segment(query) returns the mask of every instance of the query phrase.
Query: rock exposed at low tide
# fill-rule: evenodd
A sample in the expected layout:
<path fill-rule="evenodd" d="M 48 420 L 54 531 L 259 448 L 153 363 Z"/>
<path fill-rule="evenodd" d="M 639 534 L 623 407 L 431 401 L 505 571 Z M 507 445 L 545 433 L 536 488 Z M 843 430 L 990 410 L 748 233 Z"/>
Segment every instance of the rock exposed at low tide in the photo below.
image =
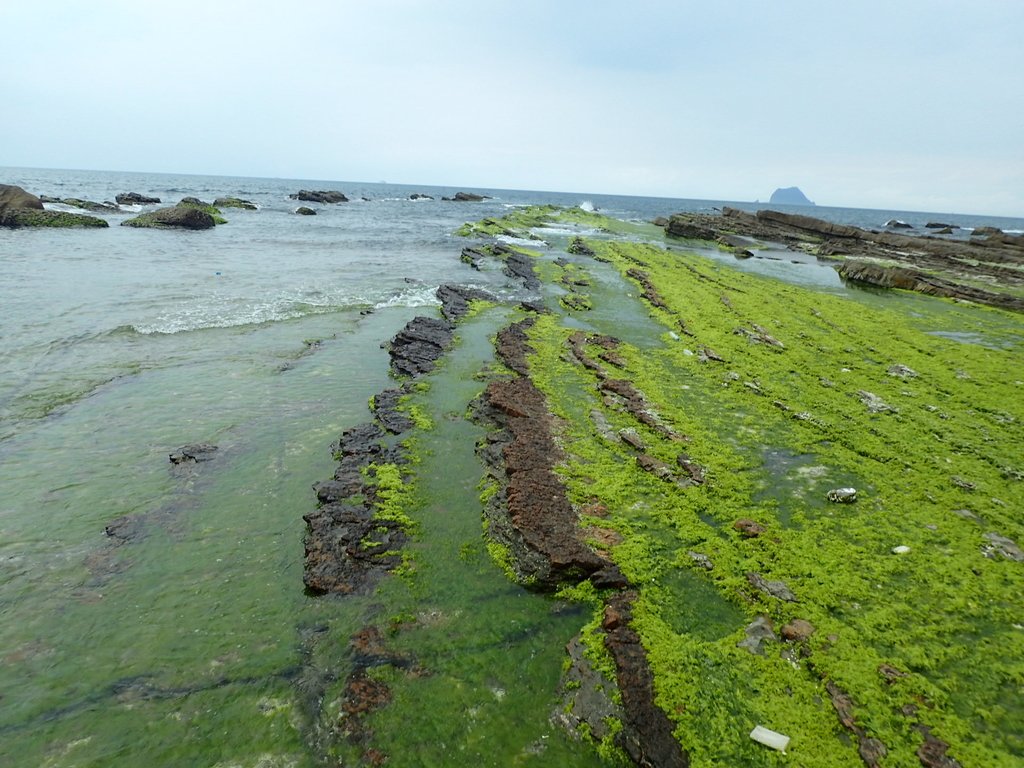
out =
<path fill-rule="evenodd" d="M 310 191 L 312 190 L 299 190 L 301 191 L 289 195 L 290 199 L 308 202 L 313 202 L 331 204 L 336 203 L 349 202 L 349 199 L 341 192 L 330 190 Z"/>
<path fill-rule="evenodd" d="M 213 228 L 216 224 L 216 220 L 213 215 L 204 210 L 186 205 L 177 205 L 141 214 L 134 218 L 123 221 L 122 226 L 145 228 L 166 229 L 203 230 Z"/>
<path fill-rule="evenodd" d="M 86 215 L 60 211 L 45 210 L 42 199 L 18 186 L 0 184 L 0 227 L 13 228 L 58 227 L 70 227 L 103 228 L 109 225 L 104 219 Z"/>

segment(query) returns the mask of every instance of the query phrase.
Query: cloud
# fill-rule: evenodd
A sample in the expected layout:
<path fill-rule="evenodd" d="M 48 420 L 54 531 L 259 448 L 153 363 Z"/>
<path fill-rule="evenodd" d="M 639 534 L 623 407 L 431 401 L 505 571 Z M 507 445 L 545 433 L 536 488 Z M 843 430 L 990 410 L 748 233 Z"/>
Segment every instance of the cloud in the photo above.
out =
<path fill-rule="evenodd" d="M 947 203 L 943 209 L 1023 213 L 1024 119 L 1024 49 L 1018 42 L 1024 4 L 983 0 L 969 7 L 946 1 L 867 2 L 831 7 L 799 0 L 769 4 L 744 0 L 728 3 L 639 2 L 631 4 L 560 2 L 479 3 L 466 0 L 279 3 L 181 0 L 173 6 L 113 0 L 93 4 L 56 0 L 47 4 L 7 4 L 0 11 L 0 61 L 20 76 L 0 82 L 0 96 L 13 117 L 0 126 L 0 143 L 10 164 L 373 180 L 735 199 L 764 198 L 777 186 L 800 185 L 814 199 L 840 204 L 921 208 Z"/>

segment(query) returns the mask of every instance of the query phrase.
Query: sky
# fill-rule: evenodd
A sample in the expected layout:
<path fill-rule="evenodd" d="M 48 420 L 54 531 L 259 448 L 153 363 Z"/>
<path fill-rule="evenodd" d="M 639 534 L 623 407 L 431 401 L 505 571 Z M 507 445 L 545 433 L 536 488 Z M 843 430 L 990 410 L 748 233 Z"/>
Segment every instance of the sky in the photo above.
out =
<path fill-rule="evenodd" d="M 187 173 L 599 193 L 765 202 L 777 187 L 797 186 L 818 205 L 1024 216 L 1024 0 L 862 0 L 839 3 L 797 0 L 646 1 L 509 0 L 176 0 L 171 4 L 132 0 L 0 0 L 0 166 Z"/>

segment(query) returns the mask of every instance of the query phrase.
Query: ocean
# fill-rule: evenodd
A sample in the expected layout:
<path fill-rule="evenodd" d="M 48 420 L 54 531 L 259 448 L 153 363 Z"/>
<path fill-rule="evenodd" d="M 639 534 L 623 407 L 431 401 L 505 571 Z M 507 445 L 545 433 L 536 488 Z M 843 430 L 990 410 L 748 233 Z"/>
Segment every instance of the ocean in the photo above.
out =
<path fill-rule="evenodd" d="M 334 472 L 330 446 L 344 429 L 369 419 L 368 398 L 394 383 L 383 344 L 417 314 L 437 314 L 436 287 L 449 281 L 484 288 L 512 301 L 532 297 L 500 271 L 475 271 L 458 258 L 467 241 L 453 233 L 463 224 L 533 204 L 591 207 L 613 217 L 643 222 L 678 211 L 768 207 L 753 203 L 480 189 L 484 202 L 446 202 L 459 188 L 348 182 L 4 168 L 0 180 L 41 195 L 102 201 L 135 191 L 173 204 L 184 197 L 238 196 L 256 203 L 258 211 L 225 209 L 228 223 L 202 233 L 117 227 L 129 213 L 103 214 L 113 226 L 100 230 L 0 230 L 0 655 L 0 764 L 7 766 L 135 765 L 304 766 L 345 764 L 359 751 L 340 724 L 340 688 L 354 656 L 347 639 L 368 622 L 388 623 L 388 595 L 337 599 L 306 595 L 302 582 L 304 515 L 316 504 L 311 485 Z M 451 475 L 438 491 L 438 536 L 473 575 L 421 596 L 420 621 L 437 621 L 437 645 L 420 650 L 432 670 L 432 701 L 408 727 L 424 753 L 394 758 L 395 765 L 601 765 L 600 756 L 567 738 L 549 719 L 566 644 L 580 623 L 567 607 L 509 584 L 500 570 L 477 552 L 481 527 L 476 487 L 482 473 L 471 450 L 481 431 L 460 421 L 461 394 L 453 391 L 450 396 L 450 438 Z M 879 229 L 893 217 L 921 227 L 930 222 L 1022 232 L 1024 219 L 821 207 L 791 209 L 841 223 Z M 734 265 L 834 292 L 848 291 L 828 265 L 754 259 Z M 448 365 L 468 383 L 486 360 L 497 321 L 464 338 Z M 318 216 L 296 216 L 289 194 L 303 189 L 344 191 L 351 203 L 315 206 Z M 167 455 L 189 442 L 218 445 L 214 460 L 176 471 Z"/>

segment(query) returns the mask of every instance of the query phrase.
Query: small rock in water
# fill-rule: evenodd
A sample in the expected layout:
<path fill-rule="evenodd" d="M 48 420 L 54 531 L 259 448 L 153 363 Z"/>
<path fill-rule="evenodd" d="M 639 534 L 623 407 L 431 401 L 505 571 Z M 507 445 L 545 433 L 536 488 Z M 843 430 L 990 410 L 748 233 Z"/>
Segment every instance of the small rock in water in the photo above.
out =
<path fill-rule="evenodd" d="M 831 490 L 827 493 L 827 500 L 834 503 L 854 503 L 857 499 L 857 489 L 850 487 L 844 487 Z"/>
<path fill-rule="evenodd" d="M 207 444 L 191 444 L 183 446 L 170 454 L 169 459 L 172 464 L 181 464 L 191 462 L 195 463 L 212 460 L 216 451 L 218 450 L 218 446 Z"/>

